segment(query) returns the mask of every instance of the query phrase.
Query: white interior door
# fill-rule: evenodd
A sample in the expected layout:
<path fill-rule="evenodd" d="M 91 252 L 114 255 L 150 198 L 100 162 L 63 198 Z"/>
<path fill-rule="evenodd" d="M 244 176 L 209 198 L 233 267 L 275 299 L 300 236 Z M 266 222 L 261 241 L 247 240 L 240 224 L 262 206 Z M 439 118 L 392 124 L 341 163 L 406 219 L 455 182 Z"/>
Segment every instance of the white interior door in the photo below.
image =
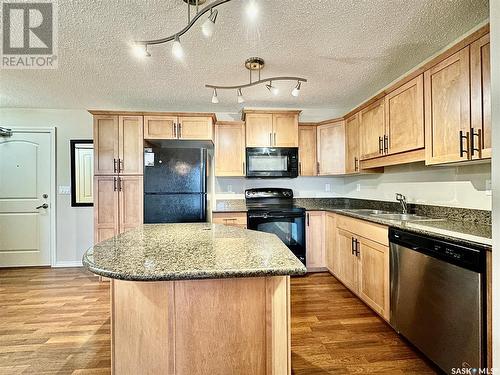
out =
<path fill-rule="evenodd" d="M 50 132 L 30 132 L 13 130 L 12 136 L 8 137 L 0 136 L 0 267 L 51 265 L 51 213 L 55 199 L 51 190 L 51 180 L 53 164 L 51 148 L 52 137 Z"/>

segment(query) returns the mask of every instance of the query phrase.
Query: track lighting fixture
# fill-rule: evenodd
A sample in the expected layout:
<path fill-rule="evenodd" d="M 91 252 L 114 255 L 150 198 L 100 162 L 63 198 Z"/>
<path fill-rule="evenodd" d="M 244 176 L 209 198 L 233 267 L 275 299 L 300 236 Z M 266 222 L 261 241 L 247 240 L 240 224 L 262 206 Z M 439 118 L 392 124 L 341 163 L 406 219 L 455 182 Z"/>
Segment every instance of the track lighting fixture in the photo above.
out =
<path fill-rule="evenodd" d="M 215 22 L 218 14 L 218 10 L 211 10 L 211 14 L 210 15 L 207 19 L 202 25 L 202 31 L 203 35 L 207 38 L 210 38 L 213 34 L 215 30 Z"/>
<path fill-rule="evenodd" d="M 240 103 L 246 102 L 242 94 L 242 89 L 262 84 L 275 96 L 279 94 L 279 89 L 271 84 L 274 81 L 293 81 L 298 82 L 292 92 L 292 96 L 298 96 L 300 91 L 301 83 L 307 81 L 305 78 L 297 77 L 280 76 L 276 77 L 269 77 L 265 79 L 261 79 L 260 72 L 264 66 L 264 60 L 259 57 L 251 57 L 245 61 L 245 67 L 250 71 L 250 78 L 249 83 L 239 85 L 229 86 L 212 85 L 206 84 L 205 87 L 210 88 L 214 90 L 214 94 L 212 98 L 212 103 L 218 103 L 216 89 L 227 90 L 237 90 L 237 102 Z M 252 72 L 257 71 L 258 75 L 258 79 L 254 81 L 252 78 Z M 213 101 L 215 97 L 217 101 Z"/>
<path fill-rule="evenodd" d="M 238 88 L 237 93 L 237 102 L 240 104 L 245 102 L 244 98 L 242 94 L 241 88 Z"/>
<path fill-rule="evenodd" d="M 217 96 L 217 90 L 215 87 L 213 90 L 212 103 L 216 104 L 219 103 L 219 100 Z"/>
<path fill-rule="evenodd" d="M 291 96 L 298 97 L 300 93 L 301 83 L 302 82 L 298 81 L 296 86 L 295 87 L 292 91 L 291 93 L 293 95 Z"/>
<path fill-rule="evenodd" d="M 179 36 L 177 35 L 175 38 L 174 42 L 172 45 L 172 55 L 176 58 L 180 60 L 181 59 L 184 57 L 184 53 L 180 40 Z"/>
<path fill-rule="evenodd" d="M 147 49 L 147 45 L 135 44 L 133 46 L 133 51 L 136 56 L 140 58 L 149 57 L 151 56 Z"/>

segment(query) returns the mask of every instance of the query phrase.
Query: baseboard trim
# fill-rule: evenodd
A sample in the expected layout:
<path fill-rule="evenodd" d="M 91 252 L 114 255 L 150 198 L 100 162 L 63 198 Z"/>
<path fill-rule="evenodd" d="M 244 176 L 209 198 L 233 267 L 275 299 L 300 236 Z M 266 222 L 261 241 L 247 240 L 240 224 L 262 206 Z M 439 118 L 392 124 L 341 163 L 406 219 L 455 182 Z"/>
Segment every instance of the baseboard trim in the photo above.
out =
<path fill-rule="evenodd" d="M 56 264 L 51 267 L 55 268 L 59 268 L 74 267 L 81 267 L 83 266 L 81 261 L 59 261 L 61 262 L 56 262 Z"/>

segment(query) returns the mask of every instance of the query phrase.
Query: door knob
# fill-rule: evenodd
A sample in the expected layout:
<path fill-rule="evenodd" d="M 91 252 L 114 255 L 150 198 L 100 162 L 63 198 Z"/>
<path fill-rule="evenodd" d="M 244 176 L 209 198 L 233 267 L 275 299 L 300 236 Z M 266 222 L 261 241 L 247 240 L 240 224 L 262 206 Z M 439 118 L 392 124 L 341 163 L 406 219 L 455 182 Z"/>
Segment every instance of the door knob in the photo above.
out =
<path fill-rule="evenodd" d="M 46 203 L 43 204 L 35 208 L 38 209 L 42 209 L 40 208 L 46 209 L 50 206 Z"/>

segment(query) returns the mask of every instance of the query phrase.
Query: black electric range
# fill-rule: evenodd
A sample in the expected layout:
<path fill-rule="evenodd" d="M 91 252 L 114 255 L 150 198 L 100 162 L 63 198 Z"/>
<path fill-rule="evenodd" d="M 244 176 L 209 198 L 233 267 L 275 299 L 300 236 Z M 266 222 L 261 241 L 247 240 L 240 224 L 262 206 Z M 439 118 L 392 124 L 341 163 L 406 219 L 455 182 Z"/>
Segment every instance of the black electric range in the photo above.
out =
<path fill-rule="evenodd" d="M 305 227 L 305 210 L 304 208 L 293 205 L 293 191 L 290 189 L 276 188 L 257 188 L 245 190 L 245 198 L 247 209 L 247 225 L 248 229 L 272 233 L 278 236 L 290 249 L 295 254 L 299 260 L 305 264 L 306 260 Z"/>

